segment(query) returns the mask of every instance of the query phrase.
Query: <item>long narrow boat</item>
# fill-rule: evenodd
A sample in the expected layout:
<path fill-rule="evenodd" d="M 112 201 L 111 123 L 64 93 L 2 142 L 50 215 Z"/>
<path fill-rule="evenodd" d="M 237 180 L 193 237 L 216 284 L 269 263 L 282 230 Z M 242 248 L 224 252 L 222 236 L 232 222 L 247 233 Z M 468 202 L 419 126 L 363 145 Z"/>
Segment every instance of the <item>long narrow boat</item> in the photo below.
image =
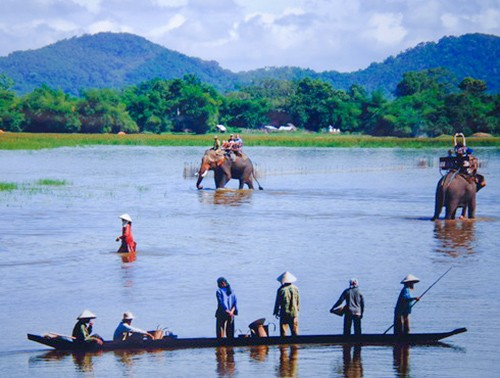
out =
<path fill-rule="evenodd" d="M 239 337 L 232 339 L 202 338 L 178 338 L 174 336 L 166 336 L 158 340 L 118 341 L 106 341 L 101 345 L 95 344 L 91 345 L 74 343 L 71 339 L 63 336 L 43 336 L 31 334 L 27 335 L 28 339 L 59 350 L 74 351 L 84 351 L 140 349 L 145 350 L 164 349 L 199 348 L 222 347 L 238 347 L 268 345 L 297 345 L 312 344 L 335 345 L 428 345 L 439 344 L 440 340 L 467 331 L 466 328 L 459 328 L 449 332 L 437 333 L 416 333 L 403 336 L 396 336 L 392 334 L 363 334 L 358 336 L 330 335 L 305 335 L 282 337 L 277 336 L 267 337 Z"/>

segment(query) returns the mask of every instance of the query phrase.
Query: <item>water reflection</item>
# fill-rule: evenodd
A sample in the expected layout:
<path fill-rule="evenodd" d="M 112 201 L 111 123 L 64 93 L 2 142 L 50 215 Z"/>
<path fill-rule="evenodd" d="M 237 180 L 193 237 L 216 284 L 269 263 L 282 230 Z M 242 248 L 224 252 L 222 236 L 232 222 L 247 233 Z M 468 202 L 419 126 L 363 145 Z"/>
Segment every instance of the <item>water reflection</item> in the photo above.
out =
<path fill-rule="evenodd" d="M 363 369 L 361 359 L 361 346 L 357 346 L 343 345 L 343 376 L 347 378 L 356 378 L 363 377 Z"/>
<path fill-rule="evenodd" d="M 235 353 L 233 347 L 220 347 L 215 350 L 217 365 L 217 372 L 220 377 L 231 377 L 235 375 L 236 371 L 236 367 L 234 359 L 234 355 Z"/>
<path fill-rule="evenodd" d="M 436 248 L 436 252 L 445 253 L 452 257 L 458 257 L 473 254 L 475 253 L 474 245 L 475 239 L 475 220 L 442 220 L 435 222 L 434 231 L 434 238 L 439 242 Z"/>
<path fill-rule="evenodd" d="M 233 206 L 240 206 L 243 204 L 250 203 L 252 197 L 253 191 L 251 190 L 239 190 L 223 189 L 219 189 L 214 191 L 209 191 L 205 190 L 199 191 L 199 198 L 201 203 L 206 204 L 224 205 Z"/>
<path fill-rule="evenodd" d="M 294 345 L 288 346 L 284 345 L 279 346 L 280 352 L 280 359 L 279 368 L 277 374 L 278 377 L 296 377 L 297 375 L 298 350 L 298 346 Z"/>
<path fill-rule="evenodd" d="M 121 259 L 124 264 L 131 263 L 135 261 L 136 261 L 136 252 L 132 252 L 128 253 L 118 253 L 118 254 L 121 258 Z"/>
<path fill-rule="evenodd" d="M 410 347 L 407 345 L 395 345 L 393 348 L 393 362 L 394 370 L 398 373 L 398 377 L 409 377 L 409 353 Z"/>
<path fill-rule="evenodd" d="M 258 362 L 265 362 L 267 359 L 269 348 L 267 345 L 261 345 L 259 346 L 254 346 L 250 347 L 250 358 Z"/>

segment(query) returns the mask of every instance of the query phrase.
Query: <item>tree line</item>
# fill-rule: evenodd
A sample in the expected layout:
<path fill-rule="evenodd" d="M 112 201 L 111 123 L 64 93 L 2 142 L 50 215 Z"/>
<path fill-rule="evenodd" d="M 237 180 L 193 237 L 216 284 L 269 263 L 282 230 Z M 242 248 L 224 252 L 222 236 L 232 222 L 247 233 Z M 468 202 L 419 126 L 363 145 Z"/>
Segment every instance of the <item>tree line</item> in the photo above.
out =
<path fill-rule="evenodd" d="M 265 125 L 277 126 L 290 123 L 305 131 L 318 132 L 332 127 L 347 133 L 404 137 L 427 136 L 431 137 L 459 132 L 469 135 L 478 132 L 500 135 L 500 95 L 487 93 L 487 82 L 466 76 L 459 84 L 447 70 L 439 69 L 406 72 L 394 91 L 394 96 L 389 98 L 380 91 L 367 92 L 362 86 L 352 85 L 348 91 L 335 89 L 331 84 L 318 79 L 305 78 L 293 81 L 270 79 L 261 80 L 227 93 L 220 93 L 214 87 L 202 82 L 195 75 L 186 75 L 182 78 L 168 80 L 155 79 L 121 89 L 89 89 L 82 91 L 78 98 L 44 85 L 23 96 L 18 96 L 13 90 L 13 81 L 5 75 L 0 75 L 0 130 L 16 132 L 74 133 L 144 133 L 189 132 L 200 134 L 215 131 L 217 123 L 236 129 L 258 129 Z"/>

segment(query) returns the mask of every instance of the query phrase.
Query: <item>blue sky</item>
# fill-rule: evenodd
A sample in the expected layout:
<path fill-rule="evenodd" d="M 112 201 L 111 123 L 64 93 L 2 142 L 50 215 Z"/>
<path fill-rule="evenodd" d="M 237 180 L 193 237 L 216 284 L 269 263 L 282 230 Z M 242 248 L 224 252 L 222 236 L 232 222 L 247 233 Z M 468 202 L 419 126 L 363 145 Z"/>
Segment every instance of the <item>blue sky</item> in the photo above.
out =
<path fill-rule="evenodd" d="M 500 35 L 500 0 L 111 0 L 0 0 L 0 56 L 5 56 L 14 51 L 39 48 L 66 38 L 105 31 L 133 33 L 173 50 L 206 60 L 215 60 L 223 67 L 235 72 L 271 66 L 296 66 L 320 71 L 329 70 L 349 72 L 365 68 L 372 62 L 378 62 L 425 41 L 436 41 L 445 36 L 457 36 L 469 33 L 482 33 Z"/>

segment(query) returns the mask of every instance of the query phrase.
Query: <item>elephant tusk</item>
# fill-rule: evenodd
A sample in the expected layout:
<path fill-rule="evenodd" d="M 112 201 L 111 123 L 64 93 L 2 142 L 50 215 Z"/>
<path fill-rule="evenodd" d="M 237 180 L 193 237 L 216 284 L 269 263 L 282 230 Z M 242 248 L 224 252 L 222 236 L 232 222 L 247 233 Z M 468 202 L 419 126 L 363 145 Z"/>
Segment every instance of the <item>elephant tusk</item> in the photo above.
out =
<path fill-rule="evenodd" d="M 208 173 L 208 170 L 205 170 L 202 174 L 201 176 L 204 178 Z"/>

